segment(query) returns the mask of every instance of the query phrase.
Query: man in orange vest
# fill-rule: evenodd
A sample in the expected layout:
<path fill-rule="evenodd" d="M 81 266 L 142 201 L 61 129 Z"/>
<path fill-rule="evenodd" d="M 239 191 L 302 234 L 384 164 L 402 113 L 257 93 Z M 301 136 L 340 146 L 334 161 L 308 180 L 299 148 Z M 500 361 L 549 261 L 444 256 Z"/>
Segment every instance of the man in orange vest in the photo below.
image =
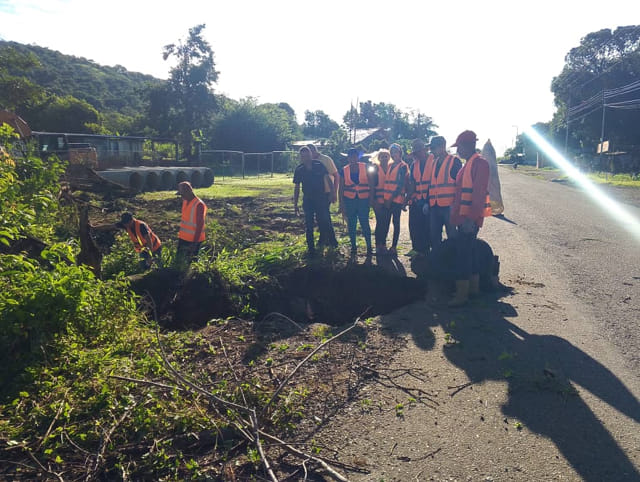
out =
<path fill-rule="evenodd" d="M 202 243 L 205 239 L 205 222 L 207 207 L 203 201 L 196 196 L 190 183 L 186 181 L 179 183 L 177 194 L 181 196 L 182 200 L 181 219 L 178 237 L 178 243 L 176 255 L 176 260 L 180 263 L 190 264 L 197 255 Z"/>
<path fill-rule="evenodd" d="M 371 237 L 371 231 L 369 221 L 370 203 L 373 193 L 370 187 L 374 183 L 370 182 L 370 172 L 367 168 L 367 164 L 359 161 L 360 157 L 359 150 L 352 148 L 347 151 L 347 164 L 343 169 L 343 174 L 340 180 L 340 212 L 346 215 L 352 255 L 356 253 L 356 231 L 358 219 L 365 239 L 368 257 L 372 254 Z"/>
<path fill-rule="evenodd" d="M 428 203 L 429 185 L 431 174 L 433 160 L 433 156 L 428 155 L 426 144 L 420 139 L 415 139 L 412 143 L 412 153 L 413 161 L 410 166 L 407 187 L 407 198 L 410 202 L 409 213 L 409 229 L 412 245 L 412 249 L 407 255 L 412 257 L 418 254 L 427 255 L 429 250 L 429 226 L 428 211 L 424 208 Z"/>
<path fill-rule="evenodd" d="M 446 139 L 441 136 L 436 136 L 431 139 L 430 148 L 433 158 L 429 183 L 429 191 L 428 195 L 429 205 L 430 242 L 432 251 L 438 251 L 442 242 L 443 225 L 446 230 L 447 238 L 453 238 L 456 234 L 456 227 L 450 223 L 450 209 L 455 197 L 455 181 L 458 173 L 462 167 L 462 163 L 458 157 L 448 154 L 446 148 Z"/>
<path fill-rule="evenodd" d="M 391 157 L 391 164 L 388 164 L 388 170 L 384 176 L 384 190 L 383 197 L 384 201 L 382 211 L 383 215 L 387 216 L 381 224 L 380 237 L 383 247 L 386 242 L 389 226 L 389 221 L 392 220 L 393 226 L 392 244 L 388 252 L 391 256 L 396 256 L 401 224 L 401 217 L 402 211 L 406 203 L 406 185 L 409 166 L 403 161 L 402 154 L 402 149 L 400 145 L 393 143 L 388 150 L 380 148 L 378 158 L 383 154 Z M 378 176 L 382 175 L 379 168 Z"/>
<path fill-rule="evenodd" d="M 159 238 L 149 227 L 146 223 L 137 219 L 129 212 L 126 212 L 121 215 L 120 221 L 114 224 L 90 225 L 91 229 L 98 231 L 107 231 L 121 229 L 126 231 L 130 238 L 134 246 L 135 251 L 141 256 L 140 268 L 144 270 L 150 268 L 154 260 L 161 266 L 161 260 L 162 244 Z"/>
<path fill-rule="evenodd" d="M 474 242 L 485 217 L 491 216 L 491 209 L 488 191 L 489 174 L 490 170 L 488 162 L 476 152 L 476 146 L 477 139 L 475 132 L 467 130 L 460 134 L 453 145 L 457 150 L 458 155 L 467 161 L 457 175 L 454 199 L 451 209 L 451 223 L 457 227 L 456 252 L 457 269 L 456 282 L 456 290 L 454 298 L 449 302 L 449 306 L 459 306 L 465 304 L 470 296 L 479 293 L 479 269 L 474 264 Z"/>

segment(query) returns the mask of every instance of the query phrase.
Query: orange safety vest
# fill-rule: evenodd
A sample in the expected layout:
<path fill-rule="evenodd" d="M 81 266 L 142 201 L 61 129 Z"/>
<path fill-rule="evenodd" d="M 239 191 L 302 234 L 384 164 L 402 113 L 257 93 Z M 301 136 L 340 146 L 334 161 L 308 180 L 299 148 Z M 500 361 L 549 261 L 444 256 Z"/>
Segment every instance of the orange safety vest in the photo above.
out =
<path fill-rule="evenodd" d="M 362 162 L 358 162 L 359 176 L 358 184 L 354 183 L 351 178 L 351 164 L 348 164 L 343 168 L 344 190 L 343 194 L 345 198 L 352 199 L 358 198 L 363 199 L 368 199 L 370 189 L 367 174 L 367 168 L 366 164 Z"/>
<path fill-rule="evenodd" d="M 204 225 L 198 239 L 195 239 L 196 225 L 196 216 L 197 206 L 201 204 L 204 208 L 203 219 L 206 218 L 207 208 L 206 204 L 196 196 L 190 201 L 183 200 L 182 207 L 182 215 L 178 237 L 184 241 L 193 242 L 200 242 L 205 240 L 205 234 Z"/>
<path fill-rule="evenodd" d="M 404 197 L 405 189 L 402 190 L 399 194 L 392 198 L 393 193 L 395 192 L 399 183 L 398 174 L 402 166 L 408 167 L 404 161 L 394 162 L 390 167 L 387 173 L 384 186 L 384 201 L 391 199 L 393 203 L 404 204 Z M 407 175 L 407 171 L 405 171 L 405 176 Z M 406 181 L 405 183 L 405 187 L 406 189 Z"/>
<path fill-rule="evenodd" d="M 384 192 L 386 180 L 387 177 L 390 173 L 391 169 L 391 165 L 392 164 L 388 163 L 386 173 L 383 169 L 381 165 L 377 164 L 377 182 L 375 194 L 375 198 L 376 202 L 382 204 L 384 200 Z"/>
<path fill-rule="evenodd" d="M 480 156 L 476 152 L 466 163 L 461 174 L 463 175 L 461 189 L 460 207 L 459 212 L 461 216 L 468 216 L 471 212 L 471 208 L 474 188 L 471 175 L 474 160 Z M 484 208 L 482 212 L 482 217 L 488 217 L 492 215 L 489 193 L 487 191 L 485 199 Z"/>
<path fill-rule="evenodd" d="M 148 232 L 151 239 L 151 251 L 153 252 L 157 251 L 161 247 L 161 243 L 158 237 L 149 227 L 147 224 L 136 219 L 133 220 L 134 225 L 134 229 L 130 229 L 127 225 L 126 230 L 134 245 L 134 248 L 137 253 L 140 253 L 145 246 L 145 237 L 141 233 L 141 226 L 144 225 Z"/>
<path fill-rule="evenodd" d="M 420 161 L 414 161 L 411 167 L 411 173 L 415 186 L 415 191 L 412 196 L 412 199 L 417 200 L 422 200 L 427 199 L 429 192 L 432 173 L 432 164 L 434 161 L 433 155 L 429 155 L 425 163 L 423 172 L 420 172 Z"/>
<path fill-rule="evenodd" d="M 455 196 L 455 179 L 451 175 L 451 170 L 455 157 L 451 155 L 447 155 L 444 160 L 436 177 L 436 171 L 437 163 L 434 159 L 430 181 L 429 202 L 430 206 L 438 205 L 443 207 L 452 206 Z"/>

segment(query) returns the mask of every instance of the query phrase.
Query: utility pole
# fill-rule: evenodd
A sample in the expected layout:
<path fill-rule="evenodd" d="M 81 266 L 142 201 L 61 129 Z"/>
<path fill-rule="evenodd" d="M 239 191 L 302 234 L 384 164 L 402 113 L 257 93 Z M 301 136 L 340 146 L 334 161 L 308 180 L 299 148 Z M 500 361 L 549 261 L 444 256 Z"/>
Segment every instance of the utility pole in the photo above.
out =
<path fill-rule="evenodd" d="M 605 101 L 605 91 L 603 88 L 602 95 L 602 117 L 601 130 L 599 156 L 599 164 L 602 169 L 602 157 L 604 149 L 604 141 L 605 119 L 606 106 Z M 604 171 L 607 172 L 609 171 Z"/>

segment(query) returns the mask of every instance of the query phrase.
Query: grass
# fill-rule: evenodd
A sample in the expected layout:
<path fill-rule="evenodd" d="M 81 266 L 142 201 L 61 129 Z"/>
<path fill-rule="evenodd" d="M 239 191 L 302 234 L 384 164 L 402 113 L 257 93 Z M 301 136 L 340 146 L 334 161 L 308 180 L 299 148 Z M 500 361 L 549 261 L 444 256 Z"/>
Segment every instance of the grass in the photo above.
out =
<path fill-rule="evenodd" d="M 600 172 L 588 174 L 588 177 L 597 183 L 606 184 L 617 186 L 631 187 L 640 188 L 640 175 L 622 174 L 615 174 Z"/>
<path fill-rule="evenodd" d="M 293 196 L 293 189 L 292 176 L 289 174 L 274 174 L 273 177 L 267 176 L 240 178 L 225 178 L 225 180 L 217 179 L 211 187 L 198 189 L 193 190 L 196 195 L 204 199 L 224 199 L 242 197 L 246 197 L 269 196 L 267 197 Z M 151 192 L 142 194 L 141 199 L 148 201 L 157 201 L 175 198 L 175 191 L 163 191 L 159 192 Z"/>

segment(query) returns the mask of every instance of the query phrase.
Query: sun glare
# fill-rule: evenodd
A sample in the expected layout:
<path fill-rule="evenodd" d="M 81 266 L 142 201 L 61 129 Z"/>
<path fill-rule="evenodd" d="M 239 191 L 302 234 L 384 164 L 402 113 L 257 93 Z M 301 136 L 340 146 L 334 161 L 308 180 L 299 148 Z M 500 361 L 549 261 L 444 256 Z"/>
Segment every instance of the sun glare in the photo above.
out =
<path fill-rule="evenodd" d="M 607 195 L 595 184 L 562 155 L 541 135 L 532 127 L 526 127 L 524 132 L 548 158 L 567 174 L 571 180 L 577 184 L 581 189 L 597 202 L 598 206 L 619 223 L 635 237 L 637 241 L 640 241 L 640 221 L 630 213 L 621 205 Z"/>

